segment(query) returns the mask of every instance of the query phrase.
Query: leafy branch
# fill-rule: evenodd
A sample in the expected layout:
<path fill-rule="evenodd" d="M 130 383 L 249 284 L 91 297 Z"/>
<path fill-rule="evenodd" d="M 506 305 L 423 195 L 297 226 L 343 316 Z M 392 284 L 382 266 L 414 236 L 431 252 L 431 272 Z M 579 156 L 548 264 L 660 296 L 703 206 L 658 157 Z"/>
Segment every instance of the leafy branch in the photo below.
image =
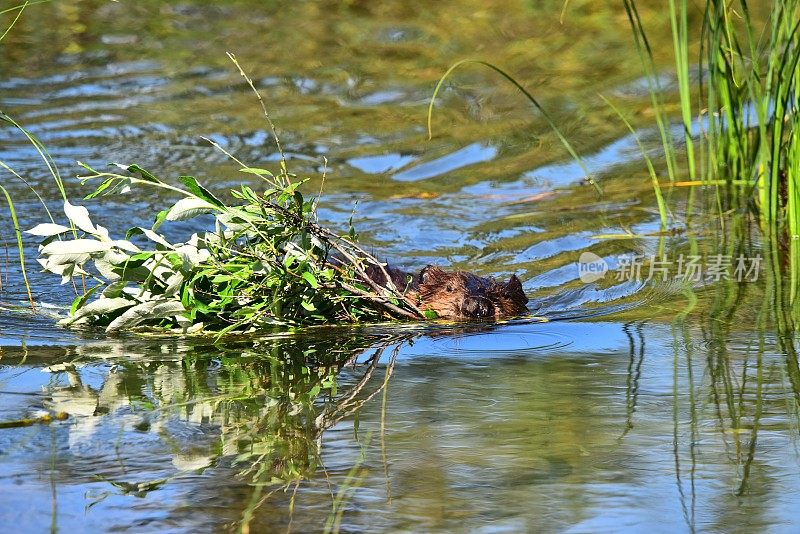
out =
<path fill-rule="evenodd" d="M 137 165 L 118 165 L 126 174 L 100 171 L 81 163 L 88 173 L 80 180 L 100 182 L 87 199 L 128 191 L 134 187 L 154 187 L 182 197 L 168 208 L 158 213 L 151 228 L 134 227 L 128 230 L 124 239 L 113 239 L 106 228 L 92 223 L 87 208 L 65 202 L 64 211 L 72 226 L 68 227 L 53 223 L 41 224 L 27 232 L 42 238 L 39 262 L 45 270 L 61 276 L 64 284 L 76 275 L 85 277 L 97 284 L 73 302 L 69 317 L 62 321 L 63 325 L 98 324 L 110 332 L 137 327 L 179 329 L 185 332 L 210 331 L 220 335 L 230 332 L 248 332 L 279 325 L 294 325 L 341 321 L 353 322 L 422 317 L 422 313 L 400 288 L 395 287 L 379 260 L 358 245 L 355 230 L 340 235 L 316 222 L 316 200 L 306 200 L 298 189 L 306 180 L 292 180 L 282 164 L 278 177 L 263 169 L 244 167 L 240 171 L 262 177 L 269 188 L 260 193 L 246 185 L 230 193 L 241 203 L 228 206 L 191 176 L 180 176 L 181 187 L 166 182 Z M 172 243 L 158 231 L 163 224 L 211 214 L 214 218 L 213 231 L 193 233 L 186 242 Z M 367 275 L 367 266 L 378 266 L 388 282 L 380 285 Z M 68 235 L 73 227 L 81 231 L 79 236 Z"/>

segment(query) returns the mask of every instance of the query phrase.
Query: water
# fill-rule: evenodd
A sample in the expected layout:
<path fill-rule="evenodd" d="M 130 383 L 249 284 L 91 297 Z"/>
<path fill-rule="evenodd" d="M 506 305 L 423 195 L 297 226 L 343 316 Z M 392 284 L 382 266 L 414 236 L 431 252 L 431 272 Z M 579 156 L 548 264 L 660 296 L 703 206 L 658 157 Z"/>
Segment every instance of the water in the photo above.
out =
<path fill-rule="evenodd" d="M 354 223 L 372 251 L 411 270 L 433 263 L 500 277 L 516 272 L 532 300 L 532 316 L 494 325 L 384 325 L 320 328 L 222 343 L 62 330 L 54 319 L 72 299 L 73 288 L 29 268 L 34 300 L 54 305 L 34 317 L 24 309 L 27 296 L 17 267 L 12 226 L 0 220 L 0 239 L 10 258 L 0 273 L 0 422 L 17 423 L 0 429 L 0 524 L 31 532 L 50 529 L 176 531 L 250 530 L 432 532 L 797 531 L 800 378 L 784 279 L 755 232 L 745 246 L 701 220 L 686 231 L 661 236 L 652 190 L 632 136 L 596 93 L 611 97 L 640 126 L 639 135 L 649 147 L 654 141 L 647 93 L 622 10 L 615 2 L 570 3 L 561 24 L 562 2 L 437 3 L 429 7 L 375 3 L 145 2 L 126 4 L 83 0 L 30 6 L 0 45 L 0 107 L 41 139 L 58 165 L 74 201 L 90 191 L 76 180 L 78 159 L 100 168 L 108 162 L 137 163 L 167 178 L 190 173 L 217 192 L 251 179 L 200 137 L 208 137 L 253 166 L 275 166 L 279 155 L 258 104 L 223 53 L 233 51 L 264 94 L 294 172 L 312 177 L 308 191 L 317 191 L 323 169 L 327 173 L 320 215 L 326 224 L 342 228 L 356 206 Z M 604 194 L 597 194 L 537 113 L 490 71 L 468 66 L 454 75 L 437 102 L 433 140 L 427 141 L 424 112 L 435 83 L 450 64 L 467 56 L 490 60 L 508 69 L 532 90 L 599 178 Z M 170 198 L 141 190 L 99 202 L 85 201 L 95 220 L 120 236 L 130 225 L 147 225 Z M 1 127 L 0 158 L 33 185 L 58 217 L 60 197 L 38 154 L 17 130 Z M 730 280 L 676 281 L 679 259 L 699 254 L 706 269 L 718 253 L 731 256 Z M 4 171 L 0 179 L 13 198 L 24 229 L 44 221 L 47 214 L 23 183 Z M 640 280 L 617 277 L 629 254 L 669 258 L 669 281 L 644 263 Z M 606 260 L 610 271 L 600 282 L 582 283 L 575 261 L 587 250 Z M 758 279 L 735 283 L 736 257 L 763 255 Z M 69 419 L 21 426 L 22 420 L 61 412 Z M 164 229 L 176 235 L 195 229 L 191 223 Z M 645 21 L 663 23 L 663 16 L 645 9 Z M 653 42 L 669 43 L 670 35 L 654 30 Z M 36 258 L 36 243 L 27 242 L 27 261 Z M 684 204 L 676 193 L 672 201 L 679 216 Z"/>

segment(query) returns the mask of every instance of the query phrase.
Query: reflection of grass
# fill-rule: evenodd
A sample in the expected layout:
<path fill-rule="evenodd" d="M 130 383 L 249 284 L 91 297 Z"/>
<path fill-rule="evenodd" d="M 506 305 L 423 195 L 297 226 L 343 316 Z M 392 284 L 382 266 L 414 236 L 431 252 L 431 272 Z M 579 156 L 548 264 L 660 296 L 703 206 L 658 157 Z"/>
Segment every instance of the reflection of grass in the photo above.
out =
<path fill-rule="evenodd" d="M 687 305 L 677 315 L 673 324 L 673 398 L 675 477 L 687 525 L 694 526 L 697 495 L 695 486 L 698 457 L 714 449 L 706 444 L 709 427 L 704 425 L 704 413 L 710 409 L 716 420 L 715 432 L 736 475 L 732 490 L 738 495 L 746 495 L 753 491 L 770 451 L 759 446 L 759 433 L 766 424 L 774 431 L 775 413 L 785 413 L 790 420 L 800 406 L 800 373 L 795 342 L 797 309 L 788 287 L 779 242 L 770 241 L 762 245 L 748 241 L 750 226 L 745 217 L 734 217 L 729 227 L 730 233 L 717 246 L 724 254 L 752 256 L 760 253 L 766 262 L 761 283 L 742 283 L 735 280 L 722 280 L 706 291 L 686 287 Z M 685 422 L 679 419 L 688 411 L 689 419 Z M 769 355 L 784 354 L 783 361 Z M 680 428 L 688 424 L 688 434 Z M 682 379 L 686 380 L 685 388 L 679 385 Z M 690 246 L 696 250 L 697 244 L 691 241 Z M 777 332 L 770 340 L 770 331 Z M 704 319 L 697 325 L 697 317 Z"/>
<path fill-rule="evenodd" d="M 509 82 L 541 113 L 548 125 L 571 156 L 581 168 L 585 174 L 586 180 L 600 193 L 599 187 L 583 160 L 578 154 L 546 111 L 527 89 L 518 81 L 504 70 L 493 64 L 483 61 L 466 59 L 457 62 L 450 67 L 440 79 L 437 84 L 431 97 L 428 108 L 427 121 L 427 125 L 429 138 L 432 138 L 432 123 L 433 109 L 436 98 L 446 80 L 454 70 L 465 64 L 475 64 L 484 66 L 496 72 Z"/>
<path fill-rule="evenodd" d="M 708 396 L 695 394 L 692 342 L 686 317 L 695 310 L 697 295 L 689 288 L 687 309 L 675 318 L 674 397 L 676 478 L 688 526 L 694 527 L 696 444 L 699 440 L 698 417 L 703 398 L 711 398 L 723 442 L 737 465 L 737 495 L 749 492 L 753 467 L 758 465 L 758 436 L 766 406 L 767 370 L 764 356 L 767 350 L 766 332 L 776 329 L 778 349 L 786 356 L 786 371 L 793 408 L 800 406 L 800 374 L 795 343 L 800 257 L 796 239 L 800 232 L 800 147 L 795 131 L 800 127 L 800 0 L 775 0 L 762 29 L 746 2 L 707 0 L 697 35 L 690 31 L 690 4 L 685 0 L 669 0 L 667 5 L 672 33 L 672 47 L 679 102 L 682 147 L 671 131 L 671 115 L 654 57 L 655 46 L 649 39 L 634 0 L 625 0 L 625 7 L 644 69 L 664 152 L 666 171 L 673 186 L 683 179 L 692 189 L 688 211 L 691 217 L 694 187 L 715 188 L 704 207 L 713 206 L 726 233 L 718 238 L 717 251 L 732 257 L 763 255 L 766 265 L 764 285 L 722 280 L 713 289 L 703 336 L 707 350 Z M 680 469 L 678 418 L 680 402 L 686 402 L 691 413 L 690 468 Z M 758 333 L 749 348 L 728 347 L 733 334 L 740 333 L 742 316 L 753 318 L 747 330 Z M 765 237 L 762 249 L 753 245 L 747 212 L 753 208 Z M 689 382 L 688 399 L 678 387 L 680 365 L 685 365 Z M 691 502 L 685 501 L 683 473 L 690 476 Z M 696 74 L 689 51 L 698 43 L 700 47 Z"/>
<path fill-rule="evenodd" d="M 323 530 L 326 534 L 331 533 L 338 533 L 341 527 L 341 523 L 346 504 L 351 500 L 355 492 L 362 482 L 368 473 L 368 469 L 361 467 L 366 458 L 366 451 L 372 440 L 372 432 L 370 431 L 365 438 L 364 442 L 361 447 L 361 452 L 358 458 L 352 466 L 345 479 L 340 486 L 334 499 L 332 509 L 327 519 Z"/>
<path fill-rule="evenodd" d="M 11 30 L 17 22 L 21 16 L 25 9 L 30 3 L 28 0 L 26 0 L 23 4 L 0 10 L 0 15 L 4 15 L 7 13 L 12 13 L 16 11 L 13 19 L 0 36 L 0 41 L 2 41 Z"/>

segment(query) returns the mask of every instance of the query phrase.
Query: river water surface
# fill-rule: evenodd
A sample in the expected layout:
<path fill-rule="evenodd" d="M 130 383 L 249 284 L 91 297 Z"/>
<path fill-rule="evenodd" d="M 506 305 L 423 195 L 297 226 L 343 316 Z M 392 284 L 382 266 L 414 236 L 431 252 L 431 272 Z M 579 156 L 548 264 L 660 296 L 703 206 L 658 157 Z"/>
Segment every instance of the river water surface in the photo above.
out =
<path fill-rule="evenodd" d="M 687 221 L 683 191 L 671 193 L 671 232 L 661 232 L 653 191 L 635 139 L 601 95 L 613 101 L 634 124 L 644 145 L 658 155 L 650 100 L 620 2 L 579 0 L 532 2 L 192 2 L 67 0 L 29 6 L 0 45 L 0 109 L 41 139 L 65 180 L 68 195 L 115 235 L 151 221 L 172 199 L 147 189 L 85 202 L 78 159 L 99 168 L 109 162 L 136 163 L 170 181 L 188 173 L 219 194 L 249 179 L 204 136 L 254 167 L 276 166 L 280 156 L 257 101 L 224 53 L 232 51 L 263 93 L 293 173 L 310 178 L 309 195 L 325 180 L 320 215 L 325 224 L 343 229 L 351 216 L 365 243 L 380 256 L 411 270 L 435 263 L 499 277 L 517 273 L 531 299 L 531 315 L 499 324 L 334 326 L 223 342 L 64 330 L 54 324 L 74 297 L 74 288 L 36 270 L 36 242 L 27 242 L 28 278 L 41 313 L 28 313 L 11 220 L 0 220 L 0 424 L 0 530 L 168 531 L 585 532 L 797 532 L 800 497 L 800 372 L 794 347 L 794 315 L 777 248 L 741 222 Z M 435 83 L 450 65 L 464 57 L 491 61 L 513 73 L 539 100 L 595 174 L 603 194 L 592 187 L 540 115 L 514 89 L 489 70 L 467 65 L 448 81 L 437 102 L 429 141 L 424 117 Z M 59 193 L 42 158 L 19 130 L 0 127 L 0 159 L 28 182 L 58 218 L 62 208 Z M 43 205 L 20 178 L 0 168 L 0 183 L 9 190 L 24 229 L 47 220 Z M 642 12 L 662 66 L 665 97 L 673 90 L 666 54 L 672 36 L 658 1 Z M 609 269 L 600 280 L 580 280 L 578 262 L 583 257 Z M 20 421 L 63 411 L 67 420 L 20 427 Z M 685 276 L 691 259 L 704 270 L 695 278 Z M 178 236 L 202 222 L 165 228 Z"/>

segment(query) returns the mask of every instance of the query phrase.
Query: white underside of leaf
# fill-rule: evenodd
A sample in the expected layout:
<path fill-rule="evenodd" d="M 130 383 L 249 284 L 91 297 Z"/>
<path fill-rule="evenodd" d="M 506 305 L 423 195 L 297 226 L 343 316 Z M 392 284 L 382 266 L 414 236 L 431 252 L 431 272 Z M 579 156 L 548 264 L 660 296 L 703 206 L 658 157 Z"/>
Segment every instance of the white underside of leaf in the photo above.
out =
<path fill-rule="evenodd" d="M 64 212 L 68 219 L 80 229 L 85 232 L 93 235 L 97 233 L 97 229 L 90 220 L 88 209 L 83 206 L 72 205 L 69 201 L 65 201 L 64 206 Z"/>
<path fill-rule="evenodd" d="M 100 315 L 118 310 L 122 308 L 134 305 L 136 302 L 128 298 L 123 298 L 100 298 L 78 309 L 75 314 L 58 322 L 62 325 L 69 325 L 85 317 L 89 317 L 95 315 Z"/>
<path fill-rule="evenodd" d="M 113 243 L 107 242 L 103 242 L 92 239 L 76 239 L 68 241 L 57 241 L 50 243 L 42 248 L 40 252 L 44 255 L 64 255 L 103 252 L 111 249 Z"/>
<path fill-rule="evenodd" d="M 60 234 L 66 232 L 70 230 L 70 228 L 59 224 L 49 223 L 42 223 L 26 231 L 26 233 L 37 236 L 48 237 Z"/>
<path fill-rule="evenodd" d="M 169 317 L 184 313 L 185 309 L 180 302 L 172 300 L 160 300 L 153 300 L 141 303 L 127 310 L 121 315 L 112 321 L 105 330 L 111 332 L 117 331 L 123 328 L 131 328 L 145 321 L 149 320 Z"/>
<path fill-rule="evenodd" d="M 213 211 L 214 206 L 207 202 L 201 199 L 192 197 L 188 197 L 180 200 L 172 206 L 166 216 L 166 220 L 173 221 L 180 221 L 192 218 Z"/>

